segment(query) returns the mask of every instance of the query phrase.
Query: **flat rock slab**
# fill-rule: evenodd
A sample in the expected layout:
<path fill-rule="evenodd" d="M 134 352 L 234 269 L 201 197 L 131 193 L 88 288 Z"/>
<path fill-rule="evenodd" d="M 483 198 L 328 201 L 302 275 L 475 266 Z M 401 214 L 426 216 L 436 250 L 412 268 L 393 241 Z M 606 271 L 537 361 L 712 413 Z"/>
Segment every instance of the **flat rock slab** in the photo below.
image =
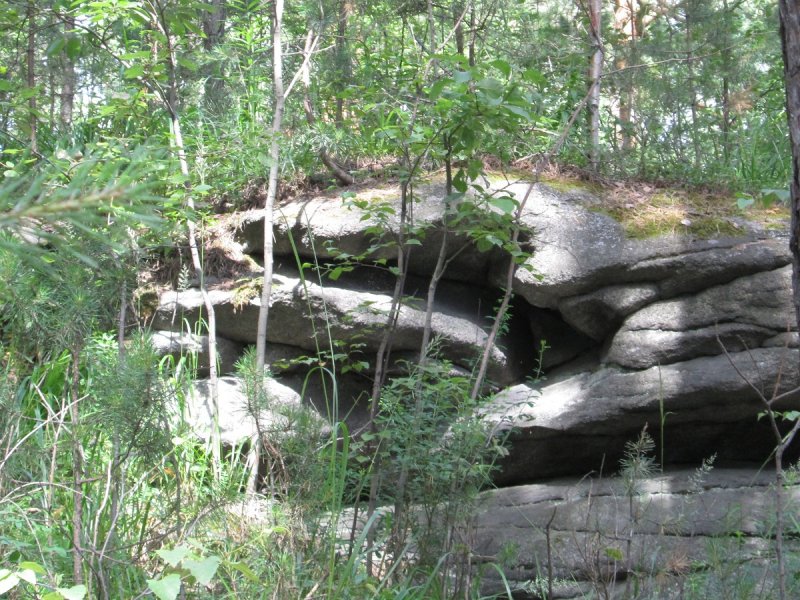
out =
<path fill-rule="evenodd" d="M 398 232 L 401 212 L 401 193 L 399 185 L 360 193 L 353 200 L 367 203 L 365 208 L 356 207 L 350 200 L 326 196 L 298 199 L 276 208 L 273 231 L 275 256 L 292 256 L 296 250 L 300 257 L 307 260 L 323 262 L 333 260 L 335 256 L 362 257 L 364 263 L 380 260 L 395 261 L 397 256 L 395 240 Z M 425 243 L 414 246 L 410 256 L 409 270 L 413 273 L 429 275 L 433 272 L 442 240 L 442 230 L 446 192 L 443 184 L 429 184 L 416 187 L 412 212 L 415 227 L 420 231 L 413 237 Z M 448 241 L 454 258 L 447 273 L 449 279 L 485 283 L 489 267 L 496 254 L 488 252 L 478 252 L 469 242 L 465 235 L 451 235 Z M 262 209 L 247 212 L 241 222 L 237 237 L 246 253 L 259 254 L 263 253 L 264 219 Z"/>
<path fill-rule="evenodd" d="M 773 589 L 775 578 L 773 527 L 775 518 L 774 473 L 740 469 L 713 469 L 709 472 L 681 470 L 640 479 L 631 493 L 621 478 L 586 478 L 579 480 L 562 480 L 495 490 L 482 495 L 476 522 L 474 552 L 485 561 L 501 561 L 516 598 L 538 598 L 547 587 L 548 571 L 559 598 L 623 597 L 627 585 L 639 591 L 637 598 L 678 598 L 690 582 L 715 597 L 724 597 L 712 592 L 719 583 L 733 585 L 733 577 Z M 800 506 L 800 485 L 785 489 L 786 515 L 795 514 Z M 499 593 L 505 588 L 493 570 L 486 569 L 482 592 Z M 797 538 L 786 540 L 789 555 L 800 550 Z"/>
<path fill-rule="evenodd" d="M 700 292 L 650 304 L 629 317 L 614 336 L 604 357 L 605 362 L 632 368 L 647 368 L 657 364 L 667 364 L 705 355 L 721 354 L 720 342 L 730 351 L 739 351 L 760 346 L 766 341 L 788 330 L 796 329 L 792 300 L 791 266 L 779 269 L 755 274 L 739 278 L 730 283 L 711 287 Z"/>
<path fill-rule="evenodd" d="M 267 338 L 269 342 L 296 347 L 314 353 L 317 347 L 329 348 L 328 335 L 340 342 L 336 352 L 375 353 L 380 345 L 392 296 L 329 286 L 324 287 L 292 277 L 276 275 L 272 291 Z M 469 318 L 458 311 L 435 310 L 432 316 L 432 334 L 440 340 L 444 354 L 457 365 L 471 370 L 477 360 L 488 338 L 489 321 L 479 315 Z M 209 290 L 209 296 L 215 308 L 218 335 L 243 343 L 255 343 L 260 302 L 259 298 L 246 299 L 237 306 L 237 292 L 233 290 Z M 492 349 L 488 378 L 502 386 L 521 380 L 528 373 L 534 359 L 524 341 L 517 342 L 512 338 L 505 338 Z M 152 326 L 161 329 L 169 329 L 186 322 L 194 325 L 202 318 L 203 301 L 199 290 L 191 289 L 181 292 L 164 292 L 161 296 Z M 424 307 L 416 303 L 401 308 L 392 347 L 398 351 L 419 351 L 425 319 Z"/>
<path fill-rule="evenodd" d="M 664 462 L 698 462 L 716 450 L 721 460 L 765 460 L 774 445 L 766 420 L 758 421 L 758 414 L 764 408 L 752 388 L 736 371 L 726 356 L 714 356 L 641 370 L 629 370 L 610 367 L 554 378 L 536 385 L 522 384 L 505 389 L 484 409 L 496 428 L 511 431 L 512 450 L 496 480 L 502 484 L 524 482 L 561 474 L 584 473 L 613 465 L 622 455 L 626 442 L 635 439 L 646 424 L 652 436 L 660 441 L 662 413 L 664 417 Z M 757 387 L 770 393 L 780 377 L 780 391 L 792 390 L 800 384 L 797 368 L 798 351 L 781 348 L 765 348 L 731 354 L 735 366 Z M 800 408 L 800 393 L 794 393 L 779 408 Z"/>

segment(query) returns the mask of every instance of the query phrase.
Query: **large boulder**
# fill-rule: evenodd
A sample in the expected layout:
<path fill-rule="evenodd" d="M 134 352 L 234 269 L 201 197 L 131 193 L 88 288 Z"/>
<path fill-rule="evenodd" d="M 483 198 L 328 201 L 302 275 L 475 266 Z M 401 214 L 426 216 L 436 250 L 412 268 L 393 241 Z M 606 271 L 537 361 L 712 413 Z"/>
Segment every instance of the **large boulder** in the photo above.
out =
<path fill-rule="evenodd" d="M 773 524 L 775 519 L 774 474 L 748 469 L 714 469 L 710 471 L 681 470 L 646 476 L 627 485 L 625 479 L 592 477 L 579 480 L 561 480 L 484 492 L 478 508 L 472 552 L 482 561 L 502 563 L 507 582 L 501 581 L 495 569 L 485 569 L 482 590 L 486 594 L 503 592 L 507 583 L 517 599 L 548 597 L 549 583 L 556 598 L 636 597 L 641 598 L 680 598 L 689 586 L 707 598 L 733 598 L 733 590 L 761 589 L 765 598 L 777 591 Z M 795 485 L 784 490 L 784 516 L 793 514 L 800 508 L 800 486 Z M 785 541 L 784 553 L 790 557 L 800 549 L 795 536 Z M 789 581 L 796 598 L 797 581 Z"/>
<path fill-rule="evenodd" d="M 645 425 L 663 448 L 665 463 L 696 462 L 715 453 L 722 461 L 766 459 L 776 443 L 766 420 L 758 420 L 758 414 L 765 408 L 750 384 L 770 395 L 777 382 L 779 392 L 794 390 L 800 383 L 798 372 L 798 351 L 781 348 L 762 348 L 730 355 L 733 363 L 725 356 L 706 357 L 643 370 L 629 370 L 611 367 L 577 373 L 569 372 L 537 384 L 521 384 L 502 391 L 485 408 L 485 415 L 497 430 L 510 431 L 511 451 L 497 477 L 498 483 L 503 485 L 534 481 L 543 477 L 599 471 L 621 458 L 626 442 L 636 438 Z M 794 391 L 775 409 L 800 408 L 800 392 Z"/>

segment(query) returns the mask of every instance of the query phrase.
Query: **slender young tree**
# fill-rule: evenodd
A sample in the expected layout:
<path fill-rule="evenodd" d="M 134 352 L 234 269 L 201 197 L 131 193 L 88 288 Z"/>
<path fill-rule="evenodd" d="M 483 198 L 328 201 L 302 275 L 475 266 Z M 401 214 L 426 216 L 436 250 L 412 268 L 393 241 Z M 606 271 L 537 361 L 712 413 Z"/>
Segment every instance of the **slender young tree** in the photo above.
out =
<path fill-rule="evenodd" d="M 264 210 L 264 271 L 257 332 L 256 361 L 258 374 L 262 380 L 265 371 L 267 331 L 273 276 L 273 236 L 274 206 L 277 192 L 280 169 L 280 139 L 285 102 L 283 75 L 282 29 L 284 4 L 283 0 L 275 0 L 272 4 L 272 20 L 274 107 L 270 153 L 270 169 L 267 194 Z"/>
<path fill-rule="evenodd" d="M 588 0 L 588 12 L 590 28 L 589 35 L 592 52 L 590 61 L 589 80 L 590 91 L 588 104 L 590 125 L 590 147 L 589 158 L 591 168 L 596 171 L 599 164 L 600 142 L 600 97 L 603 60 L 603 49 L 601 33 L 601 0 Z"/>
<path fill-rule="evenodd" d="M 37 104 L 37 94 L 32 92 L 36 85 L 36 73 L 35 69 L 36 53 L 36 2 L 33 0 L 29 0 L 26 13 L 27 25 L 26 73 L 27 86 L 30 91 L 30 96 L 28 100 L 29 113 L 28 118 L 30 149 L 33 154 L 38 154 L 38 140 L 37 133 L 38 127 Z"/>
<path fill-rule="evenodd" d="M 192 211 L 196 209 L 190 182 L 190 171 L 182 131 L 179 107 L 177 40 L 170 27 L 170 20 L 167 12 L 168 6 L 165 0 L 158 0 L 153 4 L 154 12 L 152 16 L 166 43 L 167 86 L 165 90 L 159 89 L 169 116 L 172 136 L 171 141 L 177 153 L 181 174 L 185 180 L 186 192 L 186 205 Z M 187 223 L 190 253 L 193 268 L 199 280 L 199 287 L 207 314 L 209 369 L 209 382 L 211 390 L 212 417 L 213 421 L 212 434 L 212 454 L 215 476 L 220 474 L 221 461 L 219 431 L 218 379 L 217 368 L 216 319 L 214 306 L 209 296 L 205 281 L 203 263 L 201 258 L 196 223 L 190 218 Z M 154 51 L 158 47 L 154 44 Z"/>

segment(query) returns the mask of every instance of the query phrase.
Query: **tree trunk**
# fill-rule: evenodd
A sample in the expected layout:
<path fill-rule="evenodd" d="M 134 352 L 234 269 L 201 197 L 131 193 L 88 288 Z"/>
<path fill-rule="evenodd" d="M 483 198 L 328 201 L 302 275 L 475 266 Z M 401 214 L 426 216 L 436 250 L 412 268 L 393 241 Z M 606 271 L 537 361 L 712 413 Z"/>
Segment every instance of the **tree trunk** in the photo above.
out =
<path fill-rule="evenodd" d="M 722 60 L 723 62 L 722 95 L 721 101 L 722 107 L 722 121 L 721 125 L 723 160 L 726 167 L 730 164 L 731 150 L 730 140 L 731 112 L 730 81 L 733 70 L 733 59 L 731 49 L 733 36 L 731 23 L 732 17 L 732 9 L 729 7 L 728 0 L 723 0 L 723 24 L 724 28 Z"/>
<path fill-rule="evenodd" d="M 29 112 L 28 123 L 30 131 L 29 134 L 31 153 L 38 154 L 37 127 L 37 108 L 36 95 L 33 91 L 36 85 L 35 66 L 35 49 L 36 33 L 35 12 L 36 4 L 34 0 L 29 0 L 27 8 L 26 16 L 28 28 L 27 33 L 26 70 L 27 86 L 32 93 L 28 101 Z"/>
<path fill-rule="evenodd" d="M 793 298 L 797 323 L 800 327 L 800 4 L 795 0 L 779 0 L 781 38 L 782 42 L 786 96 L 786 106 L 791 144 L 793 170 L 790 188 L 791 198 L 791 230 L 790 247 L 793 259 Z"/>
<path fill-rule="evenodd" d="M 83 500 L 84 458 L 80 435 L 80 365 L 81 347 L 78 343 L 72 349 L 71 379 L 69 403 L 70 409 L 72 444 L 73 498 L 72 525 L 73 563 L 73 583 L 78 586 L 84 582 L 83 556 Z"/>
<path fill-rule="evenodd" d="M 790 137 L 793 169 L 790 187 L 791 203 L 790 247 L 793 263 L 792 286 L 796 321 L 800 327 L 800 3 L 796 0 L 779 0 L 780 24 L 786 94 L 786 107 Z M 786 448 L 795 435 L 791 434 L 780 442 L 776 451 L 776 465 L 777 479 L 776 484 L 777 516 L 776 549 L 778 568 L 779 599 L 786 599 L 786 573 L 782 545 L 782 530 L 783 508 L 781 504 L 784 481 L 781 459 Z M 798 422 L 796 422 L 792 431 L 797 432 Z"/>
<path fill-rule="evenodd" d="M 643 35 L 645 30 L 655 19 L 658 15 L 663 13 L 667 8 L 666 4 L 654 6 L 635 0 L 615 0 L 612 26 L 621 36 L 615 53 L 614 66 L 616 71 L 623 71 L 619 74 L 620 78 L 617 117 L 620 128 L 619 136 L 622 151 L 628 151 L 632 149 L 635 142 L 632 133 L 635 103 L 635 87 L 633 79 L 633 71 L 627 71 L 628 67 L 636 64 L 637 58 L 637 42 Z"/>
<path fill-rule="evenodd" d="M 457 1 L 453 3 L 452 12 L 455 30 L 456 51 L 460 56 L 465 56 L 465 46 L 463 22 L 464 10 L 464 3 Z"/>
<path fill-rule="evenodd" d="M 601 0 L 589 0 L 588 6 L 590 25 L 590 43 L 593 50 L 590 63 L 589 80 L 590 91 L 588 104 L 590 120 L 590 145 L 589 160 L 592 170 L 597 171 L 599 164 L 600 140 L 599 132 L 600 128 L 600 92 L 603 58 L 603 50 L 601 36 Z"/>
<path fill-rule="evenodd" d="M 62 81 L 62 87 L 60 95 L 60 103 L 59 118 L 62 128 L 66 131 L 71 127 L 73 119 L 73 111 L 76 81 L 75 63 L 70 56 L 68 46 L 62 53 L 64 62 L 63 67 L 64 69 Z M 68 37 L 73 34 L 75 27 L 75 16 L 67 12 L 64 16 L 64 34 Z"/>
<path fill-rule="evenodd" d="M 476 40 L 477 34 L 476 22 L 475 1 L 471 0 L 470 13 L 470 23 L 469 21 L 470 35 L 468 49 L 468 62 L 470 67 L 474 67 L 476 58 L 475 55 Z"/>
<path fill-rule="evenodd" d="M 203 20 L 203 29 L 205 37 L 203 41 L 204 51 L 211 52 L 222 40 L 225 29 L 225 0 L 210 0 L 207 4 L 208 9 L 204 11 Z M 205 66 L 204 104 L 212 110 L 220 112 L 225 103 L 224 86 L 224 78 L 220 70 L 220 61 L 214 60 Z"/>
<path fill-rule="evenodd" d="M 698 117 L 698 100 L 696 88 L 696 81 L 694 69 L 693 28 L 694 15 L 692 14 L 693 6 L 692 2 L 687 2 L 685 10 L 685 31 L 686 53 L 686 60 L 688 75 L 687 81 L 689 89 L 691 106 L 691 136 L 693 148 L 693 166 L 696 173 L 700 172 L 701 158 L 702 152 L 698 132 L 699 128 Z"/>
<path fill-rule="evenodd" d="M 219 478 L 221 463 L 221 444 L 219 430 L 219 416 L 215 310 L 205 285 L 204 270 L 199 251 L 196 225 L 191 219 L 187 219 L 188 239 L 193 268 L 199 280 L 199 287 L 207 315 L 209 370 L 209 383 L 211 390 L 211 403 L 213 424 L 211 437 L 213 468 L 215 476 Z M 194 211 L 196 207 L 193 199 L 190 181 L 190 172 L 183 139 L 178 109 L 177 52 L 174 38 L 171 34 L 168 24 L 164 18 L 163 7 L 159 4 L 158 13 L 155 17 L 164 36 L 167 46 L 167 74 L 168 80 L 165 101 L 170 119 L 172 142 L 176 150 L 181 173 L 186 183 L 186 204 L 189 211 Z"/>
<path fill-rule="evenodd" d="M 429 40 L 429 45 L 428 54 L 432 56 L 436 53 L 436 32 L 434 15 L 433 10 L 433 0 L 427 0 L 427 13 Z M 436 59 L 432 59 L 432 68 L 433 80 L 436 80 L 438 75 L 438 62 Z"/>
<path fill-rule="evenodd" d="M 282 32 L 284 0 L 274 0 L 272 5 L 273 28 L 272 32 L 273 56 L 274 108 L 270 157 L 271 163 L 264 212 L 264 272 L 257 332 L 257 372 L 261 381 L 265 372 L 267 332 L 273 275 L 273 233 L 274 207 L 277 191 L 280 166 L 280 151 L 279 136 L 281 135 L 285 98 L 283 79 Z"/>
<path fill-rule="evenodd" d="M 335 114 L 335 123 L 337 127 L 341 129 L 344 123 L 344 99 L 342 95 L 345 88 L 352 76 L 349 54 L 348 53 L 346 33 L 350 9 L 350 0 L 340 0 L 335 48 L 337 67 L 337 92 Z"/>

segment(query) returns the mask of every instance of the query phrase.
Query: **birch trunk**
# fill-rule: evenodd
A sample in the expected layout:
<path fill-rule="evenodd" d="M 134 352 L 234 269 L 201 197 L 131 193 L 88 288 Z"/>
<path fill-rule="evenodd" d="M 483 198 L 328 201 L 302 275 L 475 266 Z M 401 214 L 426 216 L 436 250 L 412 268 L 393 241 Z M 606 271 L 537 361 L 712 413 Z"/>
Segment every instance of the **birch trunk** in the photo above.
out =
<path fill-rule="evenodd" d="M 264 212 L 264 271 L 257 332 L 257 373 L 262 380 L 265 371 L 267 331 L 273 278 L 273 232 L 274 210 L 280 167 L 280 152 L 279 137 L 281 133 L 285 99 L 283 79 L 282 32 L 282 23 L 284 4 L 283 0 L 273 0 L 273 73 L 275 102 L 272 127 L 272 137 L 270 155 L 271 163 Z"/>
<path fill-rule="evenodd" d="M 600 143 L 599 139 L 600 121 L 600 94 L 603 59 L 603 50 L 601 38 L 601 0 L 589 0 L 588 6 L 590 25 L 590 42 L 592 49 L 589 77 L 590 93 L 588 102 L 590 121 L 590 163 L 592 170 L 597 171 L 599 164 L 599 157 Z"/>

